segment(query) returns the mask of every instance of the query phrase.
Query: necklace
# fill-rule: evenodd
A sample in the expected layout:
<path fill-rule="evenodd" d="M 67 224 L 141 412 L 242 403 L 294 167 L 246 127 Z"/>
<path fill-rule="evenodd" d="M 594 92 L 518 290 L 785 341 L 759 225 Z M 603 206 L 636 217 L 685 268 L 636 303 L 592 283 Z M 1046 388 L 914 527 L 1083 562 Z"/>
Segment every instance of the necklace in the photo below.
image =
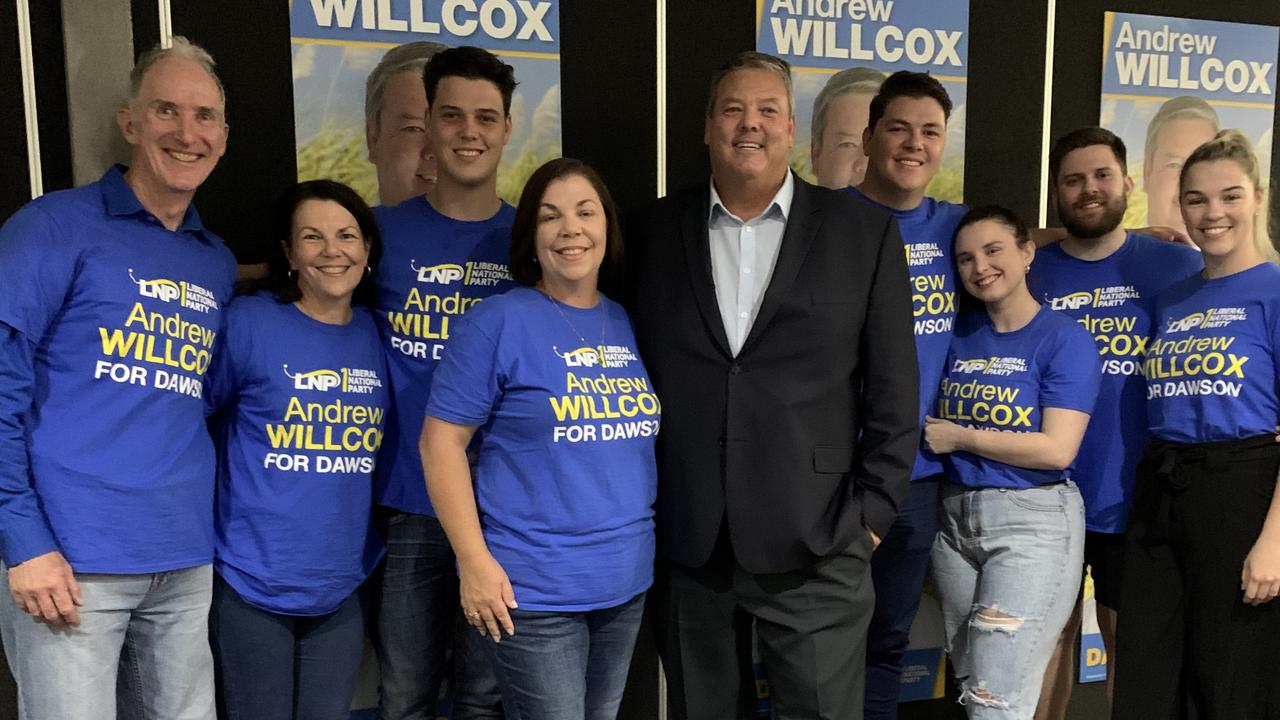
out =
<path fill-rule="evenodd" d="M 603 366 L 603 352 L 601 348 L 604 343 L 608 317 L 608 306 L 603 304 L 601 325 L 598 344 L 590 345 L 584 336 L 570 320 L 560 307 L 561 303 L 554 299 L 549 293 L 542 292 L 575 335 L 579 337 L 581 343 L 580 348 L 591 348 L 595 359 L 599 365 Z M 554 345 L 553 350 L 558 355 L 564 357 Z M 599 303 L 605 302 L 602 297 Z"/>

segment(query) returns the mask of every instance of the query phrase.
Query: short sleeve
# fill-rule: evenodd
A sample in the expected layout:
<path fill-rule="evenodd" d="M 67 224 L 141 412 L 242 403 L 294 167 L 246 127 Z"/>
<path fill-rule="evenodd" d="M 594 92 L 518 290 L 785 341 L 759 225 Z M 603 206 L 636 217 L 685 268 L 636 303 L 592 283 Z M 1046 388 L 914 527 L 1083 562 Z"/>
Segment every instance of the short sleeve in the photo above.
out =
<path fill-rule="evenodd" d="M 236 368 L 242 365 L 242 359 L 248 357 L 252 351 L 252 343 L 253 333 L 245 326 L 248 319 L 242 316 L 246 313 L 237 312 L 234 306 L 229 306 L 228 311 L 223 314 L 223 325 L 218 335 L 214 350 L 212 361 L 204 378 L 206 415 L 215 413 L 233 400 L 239 391 L 240 375 Z"/>
<path fill-rule="evenodd" d="M 1041 374 L 1040 407 L 1075 410 L 1091 414 L 1099 389 L 1101 378 L 1101 369 L 1097 345 L 1087 332 L 1073 322 L 1068 326 L 1053 329 L 1057 334 L 1055 341 L 1047 344 L 1048 351 L 1042 359 L 1046 365 Z"/>
<path fill-rule="evenodd" d="M 499 319 L 497 313 L 485 312 L 483 305 L 464 316 L 452 336 L 434 373 L 426 410 L 427 416 L 461 425 L 482 425 L 487 421 L 504 385 L 504 380 L 498 357 L 500 346 L 495 338 L 501 334 L 494 321 Z"/>
<path fill-rule="evenodd" d="M 0 320 L 38 344 L 65 303 L 74 281 L 78 257 L 71 249 L 52 217 L 40 207 L 30 204 L 17 211 L 0 229 L 0 267 L 5 268 L 6 279 L 0 286 Z"/>

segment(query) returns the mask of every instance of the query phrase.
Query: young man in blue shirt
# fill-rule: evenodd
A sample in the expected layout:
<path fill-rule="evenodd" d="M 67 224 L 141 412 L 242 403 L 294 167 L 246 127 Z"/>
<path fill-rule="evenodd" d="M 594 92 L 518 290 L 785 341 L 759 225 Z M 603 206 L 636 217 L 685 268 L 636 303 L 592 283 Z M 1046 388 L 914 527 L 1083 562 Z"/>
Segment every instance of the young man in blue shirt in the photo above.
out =
<path fill-rule="evenodd" d="M 118 706 L 128 715 L 205 720 L 214 718 L 213 677 L 207 621 L 211 590 L 214 451 L 204 423 L 203 381 L 235 278 L 235 261 L 220 239 L 204 228 L 190 201 L 226 149 L 225 97 L 208 53 L 178 36 L 170 48 L 145 52 L 132 72 L 130 98 L 116 118 L 132 153 L 129 167 L 114 166 L 95 184 L 43 196 L 22 208 L 0 228 L 0 260 L 10 277 L 0 288 L 0 532 L 5 570 L 0 576 L 11 602 L 0 602 L 4 647 L 18 686 L 22 717 L 91 720 Z M 117 699 L 117 668 L 125 672 Z"/>
<path fill-rule="evenodd" d="M 514 211 L 496 193 L 498 167 L 511 131 L 510 102 L 516 82 L 511 68 L 489 52 L 471 46 L 441 50 L 427 63 L 423 76 L 427 102 L 426 127 L 429 139 L 423 151 L 436 157 L 436 184 L 423 195 L 376 211 L 385 250 L 377 272 L 376 316 L 386 348 L 394 402 L 376 472 L 375 502 L 384 507 L 388 553 L 381 584 L 377 640 L 382 720 L 414 720 L 433 716 L 448 647 L 455 649 L 454 717 L 501 716 L 496 688 L 473 633 L 454 633 L 455 625 L 461 629 L 455 557 L 427 496 L 419 445 L 432 376 L 457 320 L 479 300 L 510 288 L 509 245 Z"/>
<path fill-rule="evenodd" d="M 848 193 L 896 217 L 905 246 L 914 320 L 913 325 L 920 375 L 919 421 L 933 410 L 954 325 L 956 283 L 952 258 L 952 234 L 967 208 L 925 196 L 926 187 L 939 170 L 944 151 L 951 101 L 942 85 L 928 74 L 900 71 L 886 78 L 871 105 L 868 125 L 861 135 L 868 162 L 864 181 Z M 910 489 L 888 534 L 872 556 L 871 569 L 876 592 L 875 610 L 868 631 L 864 714 L 870 720 L 896 718 L 903 658 L 928 566 L 930 550 L 937 531 L 938 495 L 942 471 L 940 460 L 921 446 L 917 450 Z"/>
<path fill-rule="evenodd" d="M 1123 569 L 1124 533 L 1133 500 L 1136 466 L 1148 439 L 1144 380 L 1140 368 L 1148 339 L 1153 335 L 1154 298 L 1158 292 L 1200 270 L 1203 264 L 1196 249 L 1127 230 L 1121 225 L 1134 183 L 1127 175 L 1126 145 L 1113 133 L 1097 126 L 1075 129 L 1057 140 L 1050 151 L 1049 166 L 1058 215 L 1068 236 L 1039 250 L 1027 280 L 1035 298 L 1083 324 L 1095 338 L 1102 361 L 1102 382 L 1090 424 L 1080 447 L 1072 477 L 1082 491 L 1086 513 L 1085 563 L 1091 567 L 1099 625 L 1110 664 L 1114 667 L 1115 633 Z M 1050 717 L 1061 717 L 1065 710 L 1072 683 L 1070 656 L 1074 643 L 1064 636 L 1041 697 L 1042 710 Z M 1079 622 L 1070 622 L 1067 633 L 1078 633 Z"/>

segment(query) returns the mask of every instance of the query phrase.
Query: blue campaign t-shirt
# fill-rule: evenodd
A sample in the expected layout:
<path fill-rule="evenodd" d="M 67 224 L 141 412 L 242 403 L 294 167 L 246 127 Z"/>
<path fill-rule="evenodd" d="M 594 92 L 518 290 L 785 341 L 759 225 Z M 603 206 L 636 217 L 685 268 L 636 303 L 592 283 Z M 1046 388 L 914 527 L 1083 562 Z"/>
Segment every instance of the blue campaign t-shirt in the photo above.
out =
<path fill-rule="evenodd" d="M 1100 381 L 1098 352 L 1091 336 L 1069 317 L 1042 307 L 1028 324 L 1013 332 L 997 333 L 985 312 L 966 317 L 955 333 L 938 396 L 938 416 L 968 427 L 1006 432 L 1040 432 L 1044 407 L 1092 412 Z M 953 452 L 943 457 L 949 480 L 971 488 L 1003 488 L 1024 489 L 1062 480 L 1070 475 L 1070 470 L 1046 470 L 1017 467 L 968 452 Z"/>
<path fill-rule="evenodd" d="M 117 165 L 95 184 L 43 196 L 23 207 L 0 228 L 0 261 L 8 276 L 0 288 L 0 319 L 35 343 L 33 405 L 24 420 L 32 486 L 49 529 L 5 527 L 7 560 L 16 562 L 25 535 L 53 533 L 56 545 L 77 573 L 139 573 L 163 571 L 210 563 L 213 553 L 214 450 L 204 420 L 203 382 L 236 276 L 235 259 L 219 238 L 203 228 L 195 208 L 189 208 L 177 231 L 170 231 L 141 205 Z"/>
<path fill-rule="evenodd" d="M 456 424 L 479 426 L 480 442 L 474 484 L 481 525 L 488 548 L 510 578 L 519 607 L 530 610 L 579 611 L 613 607 L 645 591 L 651 583 L 655 548 L 653 503 L 656 497 L 655 437 L 660 426 L 660 405 L 638 354 L 631 325 L 622 307 L 604 297 L 594 309 L 566 306 L 531 288 L 518 288 L 483 303 L 460 323 L 437 372 L 426 414 Z"/>
<path fill-rule="evenodd" d="M 1141 368 L 1148 341 L 1154 333 L 1153 316 L 1157 293 L 1200 270 L 1203 261 L 1195 249 L 1130 232 L 1119 249 L 1101 260 L 1082 260 L 1067 254 L 1058 242 L 1038 250 L 1027 282 L 1034 296 L 1045 305 L 1076 320 L 1095 340 L 1101 360 L 1102 378 L 1097 400 L 1071 475 L 1080 488 L 1086 508 L 1086 527 L 1093 532 L 1123 533 L 1132 504 L 1137 465 L 1148 439 L 1144 379 Z"/>
<path fill-rule="evenodd" d="M 914 209 L 903 211 L 879 204 L 851 186 L 845 191 L 855 197 L 893 215 L 897 220 L 904 243 L 911 288 L 915 338 L 920 380 L 920 422 L 935 406 L 939 381 L 942 375 L 953 332 L 956 313 L 956 284 L 952 254 L 952 243 L 955 230 L 968 208 L 964 205 L 953 204 L 927 197 Z M 917 453 L 912 480 L 942 473 L 942 464 L 939 458 L 925 448 L 922 441 Z"/>
<path fill-rule="evenodd" d="M 386 349 L 393 398 L 383 450 L 376 473 L 376 501 L 382 505 L 417 514 L 434 515 L 427 495 L 418 444 L 433 374 L 461 316 L 481 300 L 512 287 L 509 266 L 510 229 L 514 219 L 514 208 L 504 203 L 494 217 L 478 222 L 454 220 L 436 211 L 423 197 L 416 197 L 394 207 L 375 208 L 384 248 L 377 272 L 377 319 Z"/>
<path fill-rule="evenodd" d="M 325 324 L 306 315 L 294 305 L 265 294 L 239 297 L 228 306 L 225 335 L 209 377 L 210 401 L 217 414 L 218 470 L 216 569 L 248 603 L 271 612 L 295 615 L 319 615 L 334 611 L 366 579 L 381 556 L 382 544 L 370 526 L 375 456 L 381 444 L 389 393 L 383 348 L 371 312 L 354 307 L 352 320 L 344 325 Z"/>
<path fill-rule="evenodd" d="M 1222 278 L 1205 279 L 1197 275 L 1175 284 L 1157 297 L 1157 333 L 1150 345 L 1144 367 L 1147 384 L 1147 404 L 1150 430 L 1158 438 L 1181 443 L 1205 443 L 1274 434 L 1280 415 L 1276 359 L 1280 351 L 1280 267 L 1265 263 Z"/>

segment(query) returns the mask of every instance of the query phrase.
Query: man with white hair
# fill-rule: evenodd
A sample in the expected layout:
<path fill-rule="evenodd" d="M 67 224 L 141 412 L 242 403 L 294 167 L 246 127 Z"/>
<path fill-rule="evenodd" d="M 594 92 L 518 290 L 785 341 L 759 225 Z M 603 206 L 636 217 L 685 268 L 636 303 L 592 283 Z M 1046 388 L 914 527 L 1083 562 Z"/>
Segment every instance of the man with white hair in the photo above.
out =
<path fill-rule="evenodd" d="M 131 96 L 116 118 L 131 149 L 130 167 L 114 166 L 97 183 L 44 196 L 23 207 L 0 228 L 0 262 L 9 274 L 0 291 L 0 532 L 4 567 L 0 579 L 12 602 L 0 602 L 0 623 L 6 655 L 17 682 L 22 719 L 95 720 L 121 713 L 170 720 L 214 719 L 213 669 L 206 625 L 212 588 L 214 452 L 204 421 L 202 382 L 236 275 L 235 261 L 221 239 L 205 229 L 190 202 L 226 149 L 225 95 L 208 52 L 178 36 L 170 48 L 145 52 L 131 74 Z"/>
<path fill-rule="evenodd" d="M 379 204 L 390 207 L 414 197 L 423 196 L 436 186 L 436 163 L 427 146 L 426 119 L 427 101 L 423 83 L 423 71 L 430 58 L 447 47 L 439 42 L 416 41 L 389 49 L 367 78 L 365 99 L 366 139 L 369 160 L 375 166 L 378 182 Z"/>

